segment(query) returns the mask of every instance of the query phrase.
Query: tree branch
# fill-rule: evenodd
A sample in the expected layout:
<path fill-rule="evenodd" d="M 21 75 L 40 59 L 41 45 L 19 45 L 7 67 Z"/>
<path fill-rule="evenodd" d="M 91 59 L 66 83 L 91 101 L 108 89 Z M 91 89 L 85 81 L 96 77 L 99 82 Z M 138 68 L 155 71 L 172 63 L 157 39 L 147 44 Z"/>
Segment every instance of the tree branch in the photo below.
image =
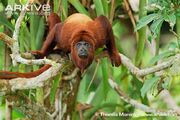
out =
<path fill-rule="evenodd" d="M 125 56 L 122 54 L 120 54 L 122 63 L 130 72 L 138 77 L 142 77 L 146 75 L 154 73 L 165 69 L 169 67 L 174 64 L 174 63 L 180 59 L 180 54 L 177 54 L 173 57 L 168 60 L 169 61 L 163 62 L 154 66 L 148 68 L 140 69 L 133 64 L 130 59 Z"/>
<path fill-rule="evenodd" d="M 132 99 L 123 92 L 118 85 L 118 84 L 113 81 L 113 80 L 110 79 L 108 80 L 110 85 L 118 94 L 122 100 L 130 104 L 136 108 L 148 113 L 159 114 L 169 114 L 179 116 L 180 114 L 180 112 L 178 111 L 173 110 L 165 111 L 152 108 L 141 103 L 140 103 L 137 101 L 133 99 Z"/>
<path fill-rule="evenodd" d="M 57 74 L 60 70 L 61 69 L 61 65 L 60 64 L 56 66 L 53 66 L 44 72 L 40 75 L 36 77 L 32 78 L 17 78 L 9 80 L 5 79 L 3 80 L 2 78 L 0 81 L 0 96 L 6 94 L 7 94 L 13 91 L 19 90 L 30 89 L 34 89 L 38 87 L 42 87 L 44 86 L 44 82 L 48 80 L 48 79 L 53 77 L 57 75 Z"/>

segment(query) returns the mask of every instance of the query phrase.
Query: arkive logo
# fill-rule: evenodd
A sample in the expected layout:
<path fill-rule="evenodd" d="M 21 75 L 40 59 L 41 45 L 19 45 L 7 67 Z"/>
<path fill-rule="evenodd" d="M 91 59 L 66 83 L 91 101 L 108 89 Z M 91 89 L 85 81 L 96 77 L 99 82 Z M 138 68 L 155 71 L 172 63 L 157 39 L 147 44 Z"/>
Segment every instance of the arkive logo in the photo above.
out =
<path fill-rule="evenodd" d="M 46 14 L 44 13 L 49 14 L 51 9 L 50 10 L 50 5 L 46 4 L 42 4 L 38 5 L 34 4 L 30 5 L 22 5 L 16 4 L 14 5 L 7 5 L 5 9 L 6 14 L 9 14 L 13 12 L 24 11 L 24 10 L 28 12 L 40 12 Z"/>

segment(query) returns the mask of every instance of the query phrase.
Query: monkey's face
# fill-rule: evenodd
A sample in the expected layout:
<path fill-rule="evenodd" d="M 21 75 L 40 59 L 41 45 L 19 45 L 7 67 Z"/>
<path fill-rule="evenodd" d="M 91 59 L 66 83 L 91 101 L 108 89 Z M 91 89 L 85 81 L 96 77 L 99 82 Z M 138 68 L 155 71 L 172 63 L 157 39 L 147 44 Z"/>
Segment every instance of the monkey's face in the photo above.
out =
<path fill-rule="evenodd" d="M 89 45 L 91 44 L 87 42 L 82 40 L 83 41 L 80 41 L 75 44 L 75 49 L 76 47 L 77 54 L 81 59 L 85 59 L 88 58 L 89 54 L 91 53 L 88 52 L 92 51 L 89 49 L 92 49 L 92 45 Z"/>
<path fill-rule="evenodd" d="M 82 71 L 88 67 L 92 62 L 94 58 L 94 49 L 93 45 L 88 42 L 84 40 L 81 40 L 77 42 L 74 45 L 72 50 L 71 51 L 71 56 L 74 63 L 78 68 Z"/>

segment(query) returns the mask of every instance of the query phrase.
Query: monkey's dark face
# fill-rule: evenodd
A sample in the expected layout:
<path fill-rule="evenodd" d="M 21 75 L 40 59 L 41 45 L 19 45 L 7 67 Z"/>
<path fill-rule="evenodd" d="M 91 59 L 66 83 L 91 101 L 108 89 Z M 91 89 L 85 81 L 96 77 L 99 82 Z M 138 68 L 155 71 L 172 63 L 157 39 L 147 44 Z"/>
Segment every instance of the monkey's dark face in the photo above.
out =
<path fill-rule="evenodd" d="M 77 67 L 81 70 L 81 72 L 85 69 L 92 63 L 94 56 L 94 49 L 93 44 L 89 43 L 86 39 L 86 41 L 84 40 L 82 40 L 77 42 L 73 45 L 75 46 L 72 46 L 71 50 L 71 54 L 72 60 Z"/>
<path fill-rule="evenodd" d="M 93 48 L 92 47 L 88 42 L 81 40 L 83 41 L 80 41 L 75 44 L 75 49 L 76 47 L 77 54 L 80 58 L 84 59 L 88 58 L 89 54 L 90 49 L 89 51 L 89 49 Z"/>

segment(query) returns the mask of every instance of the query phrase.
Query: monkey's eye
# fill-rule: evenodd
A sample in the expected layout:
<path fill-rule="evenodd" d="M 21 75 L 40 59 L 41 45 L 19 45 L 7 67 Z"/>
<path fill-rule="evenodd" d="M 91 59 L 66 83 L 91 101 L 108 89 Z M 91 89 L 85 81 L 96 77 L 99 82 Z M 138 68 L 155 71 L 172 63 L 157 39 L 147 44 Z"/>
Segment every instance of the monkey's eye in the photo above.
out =
<path fill-rule="evenodd" d="M 78 48 L 82 45 L 81 44 L 79 41 L 76 45 L 77 49 Z"/>
<path fill-rule="evenodd" d="M 85 45 L 87 48 L 91 48 L 91 45 L 90 44 L 86 42 Z"/>

